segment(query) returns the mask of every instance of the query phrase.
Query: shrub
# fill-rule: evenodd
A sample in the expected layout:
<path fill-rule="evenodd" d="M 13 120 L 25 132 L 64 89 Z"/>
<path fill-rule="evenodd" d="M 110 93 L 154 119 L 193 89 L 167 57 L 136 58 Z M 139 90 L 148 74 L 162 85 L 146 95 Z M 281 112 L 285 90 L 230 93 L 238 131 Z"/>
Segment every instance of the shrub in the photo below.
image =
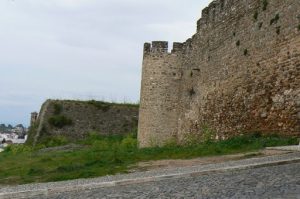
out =
<path fill-rule="evenodd" d="M 138 135 L 137 137 L 138 131 L 138 129 L 136 128 L 134 129 L 133 129 L 131 133 L 129 135 L 133 138 L 137 139 Z"/>
<path fill-rule="evenodd" d="M 254 132 L 248 135 L 249 137 L 256 138 L 261 138 L 262 136 L 262 132 L 257 131 L 255 132 Z"/>
<path fill-rule="evenodd" d="M 192 146 L 196 145 L 200 143 L 202 138 L 200 134 L 196 133 L 189 133 L 185 135 L 184 138 L 184 145 L 188 146 Z"/>
<path fill-rule="evenodd" d="M 174 136 L 174 138 L 172 138 L 166 141 L 164 145 L 164 147 L 169 148 L 173 148 L 178 146 L 177 140 Z"/>
<path fill-rule="evenodd" d="M 55 115 L 57 116 L 50 117 L 48 121 L 50 125 L 58 128 L 63 128 L 65 126 L 72 125 L 72 123 L 73 123 L 71 119 L 66 117 L 67 116 L 61 115 Z"/>
<path fill-rule="evenodd" d="M 101 137 L 97 132 L 93 131 L 91 132 L 89 132 L 88 135 L 88 139 L 94 140 L 98 140 L 102 138 Z"/>
<path fill-rule="evenodd" d="M 25 145 L 12 145 L 8 146 L 6 149 L 5 147 L 5 152 L 10 153 L 14 155 L 22 153 L 28 153 L 33 151 L 33 148 L 29 146 Z"/>
<path fill-rule="evenodd" d="M 217 134 L 214 130 L 210 128 L 206 125 L 205 124 L 202 128 L 201 133 L 202 131 L 201 142 L 208 143 L 215 141 L 215 139 Z"/>
<path fill-rule="evenodd" d="M 244 49 L 244 56 L 247 56 L 248 54 L 248 49 Z"/>
<path fill-rule="evenodd" d="M 298 26 L 298 31 L 300 31 L 300 23 Z"/>
<path fill-rule="evenodd" d="M 127 136 L 127 137 L 123 139 L 120 145 L 121 147 L 122 148 L 128 151 L 131 151 L 137 149 L 137 139 L 135 139 L 129 136 Z"/>
<path fill-rule="evenodd" d="M 236 43 L 236 46 L 240 46 L 240 41 L 239 39 Z"/>
<path fill-rule="evenodd" d="M 92 148 L 97 151 L 108 151 L 110 150 L 110 146 L 108 142 L 104 140 L 97 140 L 92 143 Z"/>

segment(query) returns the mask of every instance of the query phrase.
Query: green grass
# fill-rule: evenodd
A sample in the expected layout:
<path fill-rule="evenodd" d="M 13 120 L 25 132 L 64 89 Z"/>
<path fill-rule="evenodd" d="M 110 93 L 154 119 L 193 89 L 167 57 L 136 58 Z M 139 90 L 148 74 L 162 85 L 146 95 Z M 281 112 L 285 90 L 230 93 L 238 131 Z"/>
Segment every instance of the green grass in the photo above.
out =
<path fill-rule="evenodd" d="M 245 152 L 254 152 L 265 147 L 273 146 L 297 144 L 298 140 L 295 138 L 284 138 L 276 136 L 265 137 L 257 135 L 240 136 L 225 141 L 209 142 L 184 146 L 169 145 L 162 148 L 157 148 L 138 149 L 135 135 L 124 137 L 116 136 L 104 137 L 92 134 L 86 139 L 77 144 L 83 145 L 82 149 L 71 152 L 61 151 L 41 153 L 37 150 L 25 145 L 14 146 L 10 147 L 4 152 L 0 154 L 0 184 L 22 184 L 36 182 L 43 182 L 69 180 L 71 179 L 95 177 L 120 173 L 125 173 L 137 163 L 141 161 L 145 161 L 167 159 L 188 159 L 197 157 L 221 155 Z"/>

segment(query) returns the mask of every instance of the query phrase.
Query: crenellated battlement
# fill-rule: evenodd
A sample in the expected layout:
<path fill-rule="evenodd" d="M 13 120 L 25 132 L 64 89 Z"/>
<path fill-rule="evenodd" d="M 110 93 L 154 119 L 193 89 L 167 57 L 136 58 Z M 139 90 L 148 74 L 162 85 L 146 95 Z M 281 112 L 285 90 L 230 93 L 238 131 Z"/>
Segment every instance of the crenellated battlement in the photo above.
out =
<path fill-rule="evenodd" d="M 146 54 L 149 54 L 151 51 L 151 44 L 149 43 L 145 43 L 144 46 L 144 51 L 143 49 L 144 55 Z"/>
<path fill-rule="evenodd" d="M 173 50 L 171 52 L 173 53 L 182 52 L 184 45 L 183 43 L 175 42 L 173 44 Z"/>
<path fill-rule="evenodd" d="M 166 41 L 154 41 L 151 43 L 145 43 L 144 46 L 144 55 L 152 53 L 150 54 L 161 54 L 168 53 L 168 42 Z"/>
<path fill-rule="evenodd" d="M 152 41 L 152 43 L 148 43 L 148 42 L 144 44 L 144 55 L 151 54 L 168 54 L 169 47 L 169 43 L 166 41 Z M 173 45 L 173 49 L 172 47 L 171 53 L 175 53 L 182 52 L 184 48 L 185 44 L 184 43 L 174 42 Z"/>

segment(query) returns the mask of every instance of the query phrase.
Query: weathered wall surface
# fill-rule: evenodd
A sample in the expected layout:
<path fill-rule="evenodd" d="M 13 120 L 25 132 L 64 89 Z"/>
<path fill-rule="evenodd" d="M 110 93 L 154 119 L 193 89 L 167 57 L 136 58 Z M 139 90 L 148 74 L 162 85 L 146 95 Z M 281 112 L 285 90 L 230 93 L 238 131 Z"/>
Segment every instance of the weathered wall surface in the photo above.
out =
<path fill-rule="evenodd" d="M 216 138 L 224 138 L 238 134 L 256 131 L 267 133 L 279 133 L 289 135 L 300 135 L 300 11 L 300 1 L 296 0 L 215 0 L 202 13 L 202 17 L 198 22 L 197 33 L 190 39 L 181 45 L 177 43 L 172 53 L 157 53 L 155 43 L 145 49 L 144 58 L 139 130 L 139 140 L 142 147 L 148 146 L 152 143 L 162 145 L 166 140 L 176 137 L 178 142 L 183 142 L 186 137 L 192 134 L 201 135 L 205 125 L 217 132 Z M 172 120 L 166 120 L 162 115 L 170 113 L 163 108 L 170 106 L 176 111 L 172 113 Z M 168 85 L 172 78 L 172 73 L 176 73 L 176 84 Z M 170 93 L 173 100 L 170 105 L 169 96 L 162 92 L 162 87 Z M 158 75 L 163 69 L 167 76 Z M 158 108 L 155 100 L 159 100 L 161 108 Z M 158 135 L 154 141 L 152 136 L 154 132 Z M 153 79 L 151 90 L 149 86 L 150 79 Z M 152 120 L 153 117 L 160 117 L 160 119 Z M 168 69 L 176 67 L 176 71 Z M 155 96 L 154 100 L 148 96 Z M 171 61 L 168 57 L 174 57 Z"/>
<path fill-rule="evenodd" d="M 142 75 L 143 82 L 141 92 L 141 101 L 143 101 L 141 108 L 143 116 L 139 118 L 139 131 L 138 138 L 142 145 L 160 145 L 172 137 L 176 136 L 177 132 L 177 126 L 172 124 L 177 123 L 178 116 L 179 94 L 178 88 L 181 77 L 177 63 L 178 58 L 176 54 L 168 54 L 168 44 L 165 42 L 153 42 L 151 50 L 150 48 L 150 44 L 145 44 L 144 49 L 143 73 Z M 146 137 L 149 139 L 142 139 Z"/>
<path fill-rule="evenodd" d="M 138 121 L 138 106 L 133 105 L 104 103 L 92 101 L 88 102 L 87 101 L 47 100 L 43 105 L 40 112 L 36 126 L 36 130 L 33 135 L 28 135 L 32 137 L 29 141 L 33 141 L 33 143 L 38 143 L 57 136 L 62 136 L 71 141 L 78 140 L 85 138 L 89 133 L 94 132 L 103 135 L 125 135 L 133 132 L 136 130 Z M 60 118 L 57 122 L 61 122 L 62 115 L 67 121 L 65 124 L 58 127 L 50 123 L 51 118 Z"/>

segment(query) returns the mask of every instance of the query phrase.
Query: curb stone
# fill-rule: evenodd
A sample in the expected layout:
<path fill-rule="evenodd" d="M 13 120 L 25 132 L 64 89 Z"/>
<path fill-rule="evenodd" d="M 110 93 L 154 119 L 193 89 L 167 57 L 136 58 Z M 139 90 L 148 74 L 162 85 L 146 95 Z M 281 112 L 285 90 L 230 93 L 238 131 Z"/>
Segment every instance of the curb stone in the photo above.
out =
<path fill-rule="evenodd" d="M 276 147 L 268 147 L 265 149 L 269 150 L 273 150 L 288 151 L 300 151 L 300 143 L 299 145 L 291 146 Z"/>

